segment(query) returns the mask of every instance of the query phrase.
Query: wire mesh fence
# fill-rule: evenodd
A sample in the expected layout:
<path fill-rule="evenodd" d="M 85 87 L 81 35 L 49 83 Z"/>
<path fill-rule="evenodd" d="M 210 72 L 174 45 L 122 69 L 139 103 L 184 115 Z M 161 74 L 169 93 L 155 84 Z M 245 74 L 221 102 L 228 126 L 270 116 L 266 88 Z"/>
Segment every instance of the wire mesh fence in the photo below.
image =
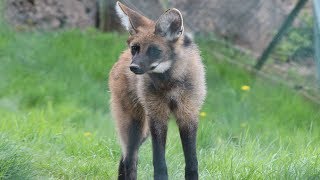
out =
<path fill-rule="evenodd" d="M 314 5 L 310 0 L 310 4 L 304 7 L 286 33 L 284 37 L 276 46 L 269 59 L 267 64 L 264 66 L 262 71 L 272 76 L 278 77 L 283 79 L 283 81 L 295 89 L 303 92 L 311 99 L 319 102 L 319 85 L 317 82 L 317 68 L 316 53 L 320 50 L 315 46 L 316 40 L 320 37 L 314 32 L 318 32 L 318 30 L 314 31 L 314 25 L 316 21 L 316 16 L 313 16 L 312 9 L 313 5 L 314 7 L 319 3 L 315 1 Z"/>
<path fill-rule="evenodd" d="M 319 33 L 320 21 L 320 1 L 314 0 L 314 2 L 310 1 L 305 5 L 302 6 L 302 8 L 293 19 L 293 24 L 286 24 L 286 22 L 290 13 L 294 9 L 291 5 L 290 11 L 281 13 L 287 14 L 281 23 L 287 25 L 288 27 L 283 33 L 283 37 L 277 37 L 280 27 L 273 26 L 272 37 L 276 40 L 265 63 L 259 73 L 268 78 L 285 84 L 297 90 L 313 101 L 320 103 L 319 88 L 319 81 L 318 77 L 320 77 L 319 61 L 320 53 L 320 37 Z M 260 51 L 253 48 L 248 48 L 235 40 L 231 39 L 231 41 L 221 41 L 221 36 L 211 36 L 210 40 L 214 41 L 216 43 L 241 52 L 249 58 L 225 58 L 224 54 L 216 55 L 221 58 L 250 69 L 257 65 L 257 58 L 262 55 L 264 51 Z M 233 16 L 233 19 L 229 17 L 229 23 L 227 27 L 232 26 L 233 32 L 240 28 L 247 29 L 257 29 L 257 24 L 251 23 L 242 23 L 242 27 L 235 24 L 230 22 L 242 21 L 242 16 Z M 263 19 L 266 21 L 260 22 L 264 26 L 272 24 L 271 19 L 265 18 Z M 250 8 L 260 8 L 264 6 L 265 1 L 258 3 L 259 5 L 253 6 Z M 259 14 L 257 10 L 250 10 L 250 16 L 256 16 Z M 272 40 L 263 40 L 265 50 L 268 46 Z M 259 32 L 250 31 L 253 36 L 259 36 Z M 267 13 L 274 13 L 274 10 L 267 8 Z M 239 1 L 228 1 L 235 4 L 232 6 L 237 7 L 236 3 Z M 303 1 L 292 1 L 294 5 Z"/>
<path fill-rule="evenodd" d="M 313 27 L 315 18 L 313 17 L 312 8 L 312 3 L 303 9 L 295 20 L 293 24 L 289 29 L 282 40 L 276 46 L 275 50 L 272 52 L 267 64 L 264 66 L 262 71 L 268 74 L 282 78 L 285 82 L 294 88 L 298 90 L 304 91 L 311 95 L 313 99 L 318 99 L 317 67 L 316 63 L 315 54 L 316 50 L 315 49 L 314 43 L 315 36 Z"/>
<path fill-rule="evenodd" d="M 318 83 L 320 87 L 320 2 L 318 0 L 314 0 L 314 18 L 315 16 L 314 25 L 314 35 L 315 49 L 315 58 L 317 63 L 318 79 Z"/>

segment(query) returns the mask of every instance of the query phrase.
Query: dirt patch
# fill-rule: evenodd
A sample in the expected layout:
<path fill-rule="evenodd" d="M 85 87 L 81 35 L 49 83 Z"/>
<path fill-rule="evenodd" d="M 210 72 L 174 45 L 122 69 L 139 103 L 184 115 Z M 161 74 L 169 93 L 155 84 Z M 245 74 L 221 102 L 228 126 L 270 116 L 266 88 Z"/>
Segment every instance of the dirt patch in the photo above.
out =
<path fill-rule="evenodd" d="M 79 27 L 81 28 L 91 26 L 95 26 L 97 13 L 97 8 L 95 0 L 69 0 L 65 1 L 59 0 L 7 0 L 6 7 L 5 16 L 9 24 L 16 26 L 24 26 L 33 28 L 46 29 L 55 29 L 67 27 Z"/>

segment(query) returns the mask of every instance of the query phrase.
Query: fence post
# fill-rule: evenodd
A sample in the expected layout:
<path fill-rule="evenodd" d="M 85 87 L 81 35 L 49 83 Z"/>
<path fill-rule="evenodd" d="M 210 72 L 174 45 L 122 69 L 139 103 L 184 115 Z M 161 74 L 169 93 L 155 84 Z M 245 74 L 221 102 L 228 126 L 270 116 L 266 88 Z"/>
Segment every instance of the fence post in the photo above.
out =
<path fill-rule="evenodd" d="M 98 8 L 98 21 L 97 25 L 99 30 L 104 31 L 120 30 L 122 29 L 120 25 L 119 20 L 116 14 L 115 9 L 116 0 L 96 0 Z"/>
<path fill-rule="evenodd" d="M 293 21 L 300 11 L 305 5 L 308 0 L 300 0 L 288 16 L 287 18 L 282 25 L 277 33 L 274 37 L 271 42 L 268 46 L 264 51 L 261 56 L 258 60 L 257 64 L 255 65 L 255 69 L 260 70 L 267 60 L 270 54 L 275 47 L 281 39 L 291 25 Z M 314 1 L 318 1 L 320 0 L 316 0 Z"/>
<path fill-rule="evenodd" d="M 315 55 L 315 59 L 317 64 L 318 78 L 319 86 L 320 84 L 320 4 L 319 0 L 314 0 L 314 39 Z"/>

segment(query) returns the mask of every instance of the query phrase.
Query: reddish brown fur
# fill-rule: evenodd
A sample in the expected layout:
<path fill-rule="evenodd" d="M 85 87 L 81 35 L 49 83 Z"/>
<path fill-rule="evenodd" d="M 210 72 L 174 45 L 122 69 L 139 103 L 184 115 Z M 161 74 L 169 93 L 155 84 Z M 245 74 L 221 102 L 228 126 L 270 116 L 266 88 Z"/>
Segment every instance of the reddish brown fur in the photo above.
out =
<path fill-rule="evenodd" d="M 109 77 L 109 86 L 111 93 L 111 106 L 122 148 L 123 161 L 129 156 L 128 145 L 132 135 L 132 124 L 138 124 L 139 146 L 149 133 L 149 127 L 151 122 L 156 127 L 167 123 L 170 113 L 174 115 L 181 131 L 187 131 L 197 127 L 199 111 L 204 100 L 206 92 L 205 79 L 205 71 L 196 45 L 192 43 L 186 46 L 184 42 L 187 37 L 183 35 L 173 42 L 169 42 L 164 38 L 155 34 L 155 22 L 149 22 L 143 27 L 139 27 L 138 33 L 131 35 L 128 40 L 129 46 L 135 43 L 145 44 L 155 43 L 160 46 L 164 51 L 165 56 L 169 58 L 170 54 L 174 53 L 174 62 L 170 70 L 170 74 L 146 73 L 142 75 L 137 75 L 130 71 L 129 67 L 132 61 L 132 55 L 129 49 L 125 50 L 111 70 Z M 133 174 L 130 178 L 135 179 Z M 137 156 L 137 151 L 133 153 Z"/>

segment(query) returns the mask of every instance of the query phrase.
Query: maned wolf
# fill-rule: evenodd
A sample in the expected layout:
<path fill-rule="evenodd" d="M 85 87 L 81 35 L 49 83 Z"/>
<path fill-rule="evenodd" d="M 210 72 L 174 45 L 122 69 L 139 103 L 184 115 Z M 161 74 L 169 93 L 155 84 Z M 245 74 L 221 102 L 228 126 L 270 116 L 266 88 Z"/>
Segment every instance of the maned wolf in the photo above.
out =
<path fill-rule="evenodd" d="M 122 155 L 119 167 L 119 179 L 137 179 L 137 164 L 139 147 L 147 137 L 150 131 L 152 137 L 154 178 L 163 180 L 168 179 L 167 168 L 165 158 L 165 150 L 167 130 L 167 126 L 170 113 L 174 115 L 178 126 L 183 148 L 185 159 L 185 179 L 198 179 L 198 164 L 196 152 L 196 139 L 198 123 L 198 114 L 206 95 L 205 74 L 204 67 L 201 60 L 197 46 L 192 42 L 191 38 L 184 34 L 183 19 L 179 10 L 173 8 L 168 10 L 155 22 L 127 7 L 119 2 L 116 3 L 116 11 L 121 20 L 122 25 L 129 31 L 130 35 L 127 42 L 129 48 L 123 52 L 118 61 L 113 67 L 110 73 L 109 80 L 109 86 L 111 93 L 111 106 L 113 115 L 116 121 L 117 130 L 122 148 Z"/>

